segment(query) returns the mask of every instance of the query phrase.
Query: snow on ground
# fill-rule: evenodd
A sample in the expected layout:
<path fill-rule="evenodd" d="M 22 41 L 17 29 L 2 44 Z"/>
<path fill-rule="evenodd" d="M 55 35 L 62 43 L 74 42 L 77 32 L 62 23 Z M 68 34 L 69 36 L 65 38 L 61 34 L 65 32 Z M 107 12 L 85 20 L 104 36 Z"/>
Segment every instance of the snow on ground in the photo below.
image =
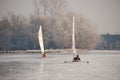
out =
<path fill-rule="evenodd" d="M 119 54 L 114 54 L 116 52 L 112 52 L 113 54 L 109 54 L 109 52 L 105 53 L 104 51 L 102 54 L 97 54 L 101 51 L 97 52 L 94 52 L 93 54 L 90 52 L 87 53 L 89 54 L 80 54 L 81 60 L 85 61 L 89 60 L 91 62 L 88 64 L 84 62 L 74 63 L 64 63 L 65 59 L 67 61 L 71 61 L 73 57 L 73 55 L 71 54 L 48 54 L 48 58 L 44 58 L 44 60 L 41 56 L 41 54 L 4 54 L 6 55 L 2 54 L 0 56 L 0 80 L 75 80 L 73 79 L 78 80 L 120 80 L 120 52 L 117 52 Z"/>

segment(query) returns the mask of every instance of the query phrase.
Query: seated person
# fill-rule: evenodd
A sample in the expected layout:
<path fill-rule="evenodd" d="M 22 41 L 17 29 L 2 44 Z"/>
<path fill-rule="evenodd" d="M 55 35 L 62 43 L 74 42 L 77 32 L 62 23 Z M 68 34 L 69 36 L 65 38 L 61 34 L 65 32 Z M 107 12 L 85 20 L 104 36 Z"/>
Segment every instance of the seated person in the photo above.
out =
<path fill-rule="evenodd" d="M 79 56 L 78 54 L 75 58 L 74 56 L 73 62 L 77 62 L 81 61 Z"/>

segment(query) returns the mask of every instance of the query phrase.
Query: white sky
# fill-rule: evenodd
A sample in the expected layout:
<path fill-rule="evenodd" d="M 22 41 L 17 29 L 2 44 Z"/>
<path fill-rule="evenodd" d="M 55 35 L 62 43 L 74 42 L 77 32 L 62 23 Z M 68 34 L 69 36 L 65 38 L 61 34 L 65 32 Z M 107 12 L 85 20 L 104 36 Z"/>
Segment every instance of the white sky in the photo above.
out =
<path fill-rule="evenodd" d="M 120 35 L 120 0 L 66 0 L 70 3 L 69 4 L 70 9 L 78 13 L 80 13 L 89 18 L 94 22 L 98 25 L 97 26 L 99 33 L 106 33 L 108 32 L 113 34 L 115 33 L 119 33 Z M 31 14 L 33 10 L 33 5 L 32 0 L 0 0 L 0 21 L 2 17 L 3 16 L 8 14 L 8 12 L 15 12 L 17 14 L 26 15 L 24 16 L 29 16 L 30 12 Z"/>

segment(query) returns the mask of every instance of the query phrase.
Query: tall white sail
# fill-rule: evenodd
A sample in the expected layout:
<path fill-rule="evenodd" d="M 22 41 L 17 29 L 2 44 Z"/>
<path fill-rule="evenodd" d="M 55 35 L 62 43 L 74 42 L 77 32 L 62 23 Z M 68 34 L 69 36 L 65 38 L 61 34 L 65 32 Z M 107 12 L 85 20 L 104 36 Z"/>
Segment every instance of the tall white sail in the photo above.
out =
<path fill-rule="evenodd" d="M 75 20 L 73 15 L 73 27 L 72 31 L 73 29 L 72 34 L 72 46 L 73 52 L 76 56 L 76 49 L 75 36 L 75 22 L 74 24 Z"/>
<path fill-rule="evenodd" d="M 44 44 L 43 39 L 42 28 L 40 24 L 39 32 L 38 35 L 39 43 L 41 50 L 42 54 L 44 54 Z"/>

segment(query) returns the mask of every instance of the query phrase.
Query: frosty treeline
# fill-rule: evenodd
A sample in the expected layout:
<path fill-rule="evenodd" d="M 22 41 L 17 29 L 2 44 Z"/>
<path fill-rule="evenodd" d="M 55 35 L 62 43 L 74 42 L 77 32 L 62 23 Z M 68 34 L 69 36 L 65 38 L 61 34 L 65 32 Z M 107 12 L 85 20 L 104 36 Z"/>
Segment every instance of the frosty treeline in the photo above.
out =
<path fill-rule="evenodd" d="M 21 15 L 15 15 L 14 13 L 10 13 L 8 17 L 3 17 L 3 19 L 4 20 L 0 21 L 0 49 L 3 50 L 18 50 L 35 49 L 39 49 L 38 36 L 38 30 L 40 25 L 42 25 L 43 29 L 43 33 L 44 39 L 45 48 L 49 49 L 51 48 L 55 49 L 57 48 L 62 49 L 71 48 L 72 44 L 72 18 L 74 15 L 75 19 L 75 29 L 76 47 L 80 49 L 94 49 L 100 41 L 100 36 L 97 31 L 96 26 L 91 20 L 84 16 L 80 14 L 77 14 L 69 10 L 69 8 L 68 4 L 66 0 L 34 0 L 33 2 L 34 8 L 34 12 L 30 14 L 30 16 L 31 17 L 27 18 Z"/>

